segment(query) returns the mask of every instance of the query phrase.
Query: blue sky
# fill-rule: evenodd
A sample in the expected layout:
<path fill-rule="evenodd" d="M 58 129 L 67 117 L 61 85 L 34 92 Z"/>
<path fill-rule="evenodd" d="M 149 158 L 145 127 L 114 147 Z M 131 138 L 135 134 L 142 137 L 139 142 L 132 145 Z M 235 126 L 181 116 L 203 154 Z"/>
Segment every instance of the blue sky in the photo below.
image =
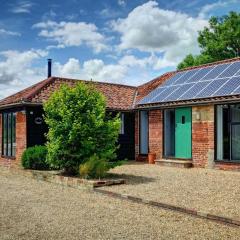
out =
<path fill-rule="evenodd" d="M 46 78 L 46 58 L 53 58 L 53 75 L 87 80 L 91 79 L 95 80 L 133 85 L 139 85 L 156 77 L 167 71 L 173 70 L 185 55 L 191 53 L 196 54 L 200 52 L 197 43 L 197 32 L 207 26 L 209 17 L 213 15 L 218 16 L 226 14 L 232 10 L 240 12 L 240 0 L 172 0 L 147 1 L 141 0 L 70 0 L 66 1 L 48 0 L 10 0 L 6 1 L 1 0 L 0 19 L 0 98 L 8 95 Z"/>

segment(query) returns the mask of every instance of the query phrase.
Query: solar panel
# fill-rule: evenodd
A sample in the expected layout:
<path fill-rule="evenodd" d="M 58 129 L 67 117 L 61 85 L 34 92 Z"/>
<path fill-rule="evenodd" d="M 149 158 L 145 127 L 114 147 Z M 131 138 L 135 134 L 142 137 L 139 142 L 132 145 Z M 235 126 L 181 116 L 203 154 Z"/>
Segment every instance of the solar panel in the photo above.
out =
<path fill-rule="evenodd" d="M 193 82 L 197 82 L 203 78 L 206 74 L 214 68 L 215 67 L 206 67 L 208 68 L 203 68 L 201 69 L 193 76 L 186 81 L 184 82 L 188 83 Z"/>
<path fill-rule="evenodd" d="M 208 97 L 210 96 L 217 90 L 226 83 L 229 79 L 230 78 L 223 78 L 221 79 L 217 79 L 213 81 L 212 81 L 208 84 L 206 88 L 204 88 L 201 92 L 200 90 L 200 94 L 199 92 L 196 97 L 199 98 Z"/>
<path fill-rule="evenodd" d="M 179 84 L 186 82 L 192 77 L 199 71 L 199 69 L 196 69 L 188 71 L 186 73 L 176 80 L 173 84 L 175 85 L 181 83 Z"/>
<path fill-rule="evenodd" d="M 222 73 L 217 77 L 219 78 L 230 77 L 234 75 L 236 73 L 237 73 L 240 67 L 240 62 L 236 62 L 234 63 L 233 63 Z"/>
<path fill-rule="evenodd" d="M 170 86 L 171 85 L 183 75 L 187 72 L 180 72 L 178 73 L 172 77 L 163 84 L 161 85 L 164 86 Z"/>
<path fill-rule="evenodd" d="M 194 99 L 199 92 L 201 90 L 207 86 L 210 82 L 211 81 L 206 81 L 204 82 L 199 82 L 194 84 L 193 87 L 192 87 L 181 96 L 177 99 L 180 100 Z"/>
<path fill-rule="evenodd" d="M 152 99 L 152 103 L 157 102 L 163 101 L 167 96 L 171 94 L 180 87 L 178 86 L 170 86 L 166 88 L 166 91 L 164 91 L 157 96 L 156 98 Z"/>
<path fill-rule="evenodd" d="M 219 89 L 211 96 L 220 96 L 231 95 L 234 91 L 236 89 L 240 86 L 240 77 L 233 77 L 231 78 Z"/>
<path fill-rule="evenodd" d="M 239 84 L 238 88 L 236 88 L 233 92 L 233 94 L 240 94 L 240 86 Z M 239 75 L 238 77 L 240 77 Z"/>
<path fill-rule="evenodd" d="M 235 76 L 239 76 L 240 74 L 240 69 L 235 75 Z"/>
<path fill-rule="evenodd" d="M 175 101 L 205 98 L 211 97 L 231 95 L 236 94 L 240 94 L 240 61 L 232 63 L 228 63 L 212 66 L 183 71 L 178 73 L 172 77 L 159 87 L 153 91 L 141 100 L 140 104 Z"/>
<path fill-rule="evenodd" d="M 164 102 L 168 101 L 172 101 L 177 99 L 183 94 L 190 88 L 195 84 L 193 83 L 189 84 L 185 84 L 180 86 L 179 87 L 176 91 L 173 92 L 164 99 Z"/>
<path fill-rule="evenodd" d="M 217 78 L 219 74 L 220 75 L 229 65 L 230 64 L 223 64 L 215 66 L 213 70 L 209 72 L 206 76 L 205 76 L 200 80 L 209 80 Z"/>
<path fill-rule="evenodd" d="M 150 103 L 152 99 L 156 97 L 158 95 L 165 90 L 167 89 L 165 88 L 160 87 L 156 89 L 151 92 L 138 103 L 143 104 Z"/>

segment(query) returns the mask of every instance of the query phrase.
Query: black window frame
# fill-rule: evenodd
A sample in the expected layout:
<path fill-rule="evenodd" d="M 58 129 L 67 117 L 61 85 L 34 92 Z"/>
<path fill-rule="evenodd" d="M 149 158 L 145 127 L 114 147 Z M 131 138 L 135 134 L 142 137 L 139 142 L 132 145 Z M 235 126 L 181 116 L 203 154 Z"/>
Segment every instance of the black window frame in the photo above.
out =
<path fill-rule="evenodd" d="M 3 112 L 2 115 L 2 150 L 1 148 L 2 153 L 2 157 L 13 158 L 17 157 L 16 156 L 16 113 L 14 112 Z M 10 149 L 9 147 L 10 145 Z"/>
<path fill-rule="evenodd" d="M 239 101 L 238 103 L 232 103 L 220 104 L 216 104 L 214 108 L 214 116 L 215 120 L 214 129 L 214 139 L 215 137 L 214 145 L 214 149 L 215 155 L 214 153 L 215 162 L 235 163 L 238 164 L 240 163 L 240 159 L 234 160 L 236 159 L 232 159 L 232 125 L 240 125 L 240 121 L 232 121 L 232 110 L 231 112 L 232 107 L 230 106 L 239 105 L 240 105 Z M 218 122 L 217 113 L 217 107 L 220 106 L 224 106 L 222 105 L 226 105 L 228 109 L 228 124 L 227 122 L 228 138 L 229 158 L 227 159 L 218 159 L 217 149 L 218 143 L 218 130 L 217 126 Z"/>

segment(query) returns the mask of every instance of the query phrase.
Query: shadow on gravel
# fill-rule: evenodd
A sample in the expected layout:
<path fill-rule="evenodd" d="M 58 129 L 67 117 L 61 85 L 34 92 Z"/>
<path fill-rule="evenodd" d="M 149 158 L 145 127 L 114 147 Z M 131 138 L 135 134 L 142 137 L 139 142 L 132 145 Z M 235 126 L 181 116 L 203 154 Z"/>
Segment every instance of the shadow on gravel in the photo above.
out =
<path fill-rule="evenodd" d="M 126 184 L 129 185 L 134 185 L 143 184 L 143 183 L 145 184 L 150 182 L 154 182 L 156 180 L 153 178 L 141 176 L 132 175 L 128 174 L 117 174 L 111 173 L 107 176 L 110 178 L 117 179 L 122 179 L 126 180 Z"/>

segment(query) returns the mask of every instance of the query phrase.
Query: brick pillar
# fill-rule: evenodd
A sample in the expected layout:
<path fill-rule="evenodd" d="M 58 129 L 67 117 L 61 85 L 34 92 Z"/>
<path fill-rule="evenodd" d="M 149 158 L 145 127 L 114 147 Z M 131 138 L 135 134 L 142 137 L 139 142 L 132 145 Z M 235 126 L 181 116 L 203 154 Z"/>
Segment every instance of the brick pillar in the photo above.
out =
<path fill-rule="evenodd" d="M 139 150 L 139 112 L 136 112 L 135 115 L 135 160 L 138 160 Z"/>
<path fill-rule="evenodd" d="M 193 165 L 196 167 L 208 167 L 212 168 L 214 165 L 214 108 L 213 104 L 208 106 L 196 106 L 192 107 L 192 153 Z"/>
<path fill-rule="evenodd" d="M 163 126 L 163 117 L 162 110 L 150 110 L 149 113 L 149 152 L 154 153 L 156 153 L 157 159 L 161 159 L 162 158 L 162 154 L 163 134 L 163 130 L 162 132 Z"/>
<path fill-rule="evenodd" d="M 21 112 L 17 112 L 16 115 L 16 155 L 15 159 L 3 157 L 1 157 L 2 155 L 2 114 L 0 114 L 0 148 L 1 154 L 0 159 L 0 163 L 5 165 L 20 166 L 21 164 L 21 157 L 24 150 L 26 149 L 27 145 L 27 133 L 26 118 L 26 114 Z"/>
<path fill-rule="evenodd" d="M 21 157 L 23 152 L 27 147 L 27 125 L 26 114 L 21 112 L 17 112 L 16 119 L 16 163 L 19 164 L 20 164 L 21 160 Z"/>

